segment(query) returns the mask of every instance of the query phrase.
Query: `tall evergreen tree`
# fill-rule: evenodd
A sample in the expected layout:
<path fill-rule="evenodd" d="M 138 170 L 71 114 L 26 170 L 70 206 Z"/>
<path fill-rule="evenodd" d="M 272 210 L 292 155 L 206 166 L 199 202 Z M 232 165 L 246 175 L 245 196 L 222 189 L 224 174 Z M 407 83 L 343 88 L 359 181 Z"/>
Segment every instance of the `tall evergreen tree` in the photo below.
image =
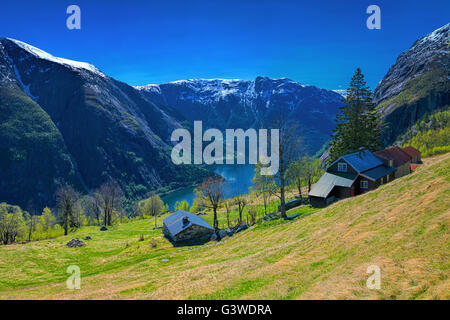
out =
<path fill-rule="evenodd" d="M 360 148 L 364 148 L 375 151 L 381 148 L 381 119 L 375 105 L 372 100 L 372 93 L 366 83 L 360 68 L 357 69 L 350 82 L 350 86 L 347 90 L 347 97 L 344 104 L 341 108 L 341 113 L 337 115 L 336 120 L 337 125 L 332 136 L 329 161 L 333 162 L 342 155 L 358 151 Z"/>

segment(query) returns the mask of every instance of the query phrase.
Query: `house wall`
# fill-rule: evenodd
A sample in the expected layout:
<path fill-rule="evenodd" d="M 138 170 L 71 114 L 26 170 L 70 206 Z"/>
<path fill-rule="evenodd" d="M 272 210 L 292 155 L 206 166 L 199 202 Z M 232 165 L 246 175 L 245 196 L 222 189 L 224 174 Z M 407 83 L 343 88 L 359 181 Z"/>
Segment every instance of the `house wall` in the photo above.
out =
<path fill-rule="evenodd" d="M 213 232 L 211 229 L 206 228 L 193 224 L 195 225 L 192 225 L 180 232 L 176 235 L 175 236 L 173 240 L 176 242 L 191 242 L 202 241 L 211 236 Z"/>
<path fill-rule="evenodd" d="M 397 178 L 410 174 L 411 170 L 410 171 L 410 166 L 411 162 L 408 161 L 408 162 L 398 167 L 395 167 L 398 169 L 395 172 L 395 178 Z"/>
<path fill-rule="evenodd" d="M 363 178 L 365 177 L 358 176 L 356 180 L 354 185 L 355 187 L 355 195 L 362 194 L 369 191 L 376 189 L 380 183 L 379 181 L 373 181 L 369 179 Z M 360 186 L 361 180 L 367 180 L 368 182 L 368 188 L 366 189 L 361 188 Z"/>
<path fill-rule="evenodd" d="M 325 198 L 316 197 L 312 196 L 309 197 L 309 198 L 311 206 L 318 208 L 326 207 L 327 203 Z"/>
<path fill-rule="evenodd" d="M 347 198 L 351 196 L 351 189 L 347 187 L 343 187 L 337 186 L 335 188 L 335 194 L 336 198 L 342 199 Z"/>

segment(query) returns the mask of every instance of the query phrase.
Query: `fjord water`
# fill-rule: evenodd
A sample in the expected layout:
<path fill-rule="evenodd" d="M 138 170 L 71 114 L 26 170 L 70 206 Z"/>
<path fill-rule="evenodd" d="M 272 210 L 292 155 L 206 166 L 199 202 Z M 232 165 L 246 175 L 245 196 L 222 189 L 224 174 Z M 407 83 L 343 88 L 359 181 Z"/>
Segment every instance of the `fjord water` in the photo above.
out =
<path fill-rule="evenodd" d="M 252 179 L 254 175 L 254 165 L 245 164 L 245 165 L 236 165 L 221 165 L 216 168 L 215 172 L 225 178 L 224 187 L 224 197 L 227 198 L 233 197 L 238 195 L 248 193 L 248 188 L 252 186 Z M 186 200 L 191 206 L 195 196 L 193 188 L 184 189 L 175 191 L 162 197 L 163 202 L 167 204 L 172 211 L 176 202 Z"/>

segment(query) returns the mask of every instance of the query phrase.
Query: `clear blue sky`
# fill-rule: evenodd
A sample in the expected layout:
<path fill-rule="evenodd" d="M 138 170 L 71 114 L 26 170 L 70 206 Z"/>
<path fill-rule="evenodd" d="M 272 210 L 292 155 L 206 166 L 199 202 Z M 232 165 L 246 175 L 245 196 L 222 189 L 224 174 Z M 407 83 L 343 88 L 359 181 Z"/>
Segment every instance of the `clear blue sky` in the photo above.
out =
<path fill-rule="evenodd" d="M 418 1 L 382 1 L 376 0 L 334 1 L 315 1 L 216 0 L 198 1 L 194 0 L 104 1 L 21 1 L 3 1 L 0 7 L 0 37 L 11 37 L 26 42 L 58 56 L 92 63 L 110 76 L 133 85 L 159 83 L 188 78 L 234 78 L 253 79 L 259 75 L 274 77 L 287 77 L 300 82 L 330 89 L 338 89 L 346 87 L 356 67 L 361 67 L 370 86 L 374 88 L 400 53 L 410 47 L 416 39 L 449 22 L 450 0 Z M 81 30 L 67 30 L 66 25 L 66 7 L 72 3 L 80 6 L 82 15 Z M 366 28 L 366 9 L 371 3 L 381 7 L 381 30 L 370 30 Z"/>

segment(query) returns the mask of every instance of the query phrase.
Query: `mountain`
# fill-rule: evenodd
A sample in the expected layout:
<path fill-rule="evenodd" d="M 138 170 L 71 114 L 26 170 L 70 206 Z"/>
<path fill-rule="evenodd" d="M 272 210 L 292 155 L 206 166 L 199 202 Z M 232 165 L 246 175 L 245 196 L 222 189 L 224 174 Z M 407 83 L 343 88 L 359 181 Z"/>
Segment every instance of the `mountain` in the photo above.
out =
<path fill-rule="evenodd" d="M 53 194 L 59 183 L 70 183 L 83 192 L 96 188 L 110 178 L 117 180 L 129 198 L 143 196 L 148 190 L 168 186 L 175 187 L 191 184 L 210 174 L 207 170 L 192 166 L 175 166 L 170 159 L 170 135 L 174 129 L 182 126 L 183 116 L 173 109 L 144 99 L 138 90 L 107 76 L 90 64 L 55 57 L 37 48 L 16 40 L 4 38 L 0 40 L 0 144 L 0 201 L 27 206 L 28 199 L 41 206 L 54 203 Z"/>
<path fill-rule="evenodd" d="M 278 79 L 273 79 L 266 77 L 258 77 L 254 80 L 226 79 L 193 79 L 176 81 L 158 85 L 152 84 L 136 87 L 148 101 L 153 101 L 162 105 L 169 105 L 185 116 L 189 121 L 202 120 L 205 128 L 229 129 L 266 127 L 283 112 L 291 119 L 295 119 L 298 123 L 298 133 L 303 139 L 304 150 L 310 154 L 314 154 L 329 140 L 329 136 L 335 125 L 334 119 L 342 103 L 342 96 L 336 92 L 302 84 L 286 78 Z"/>
<path fill-rule="evenodd" d="M 448 109 L 450 104 L 450 82 L 448 74 L 449 66 L 448 45 L 449 23 L 416 41 L 411 47 L 400 55 L 377 86 L 374 92 L 374 98 L 385 118 L 387 127 L 384 133 L 384 142 L 388 145 L 393 143 L 412 126 L 423 118 L 426 114 L 430 114 L 439 109 Z"/>

